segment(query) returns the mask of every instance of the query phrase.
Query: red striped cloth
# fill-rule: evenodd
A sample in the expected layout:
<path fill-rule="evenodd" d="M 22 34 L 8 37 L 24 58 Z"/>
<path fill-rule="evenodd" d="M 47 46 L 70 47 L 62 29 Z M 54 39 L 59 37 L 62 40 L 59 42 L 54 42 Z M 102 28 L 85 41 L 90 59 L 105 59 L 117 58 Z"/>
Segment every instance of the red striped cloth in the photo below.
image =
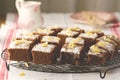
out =
<path fill-rule="evenodd" d="M 120 22 L 111 27 L 111 31 L 112 31 L 114 35 L 120 38 Z"/>
<path fill-rule="evenodd" d="M 8 78 L 8 72 L 6 68 L 5 62 L 0 58 L 0 80 L 7 80 Z M 8 31 L 6 35 L 2 46 L 2 50 L 3 50 L 8 47 L 9 44 L 13 36 L 13 34 L 15 31 L 15 29 L 12 29 L 8 30 Z M 7 62 L 10 63 L 10 61 Z"/>

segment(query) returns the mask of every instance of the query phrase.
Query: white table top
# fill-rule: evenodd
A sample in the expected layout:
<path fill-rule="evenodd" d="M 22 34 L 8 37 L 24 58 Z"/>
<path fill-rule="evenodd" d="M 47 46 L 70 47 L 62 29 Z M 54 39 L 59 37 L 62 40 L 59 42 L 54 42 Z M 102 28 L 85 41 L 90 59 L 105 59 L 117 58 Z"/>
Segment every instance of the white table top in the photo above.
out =
<path fill-rule="evenodd" d="M 8 73 L 8 80 L 120 80 L 120 68 L 115 69 L 107 72 L 107 74 L 105 78 L 103 79 L 100 78 L 99 73 L 79 73 L 69 74 L 55 73 L 51 73 L 39 72 L 31 71 L 20 69 L 10 66 L 10 71 Z M 70 13 L 50 13 L 52 14 L 48 13 L 50 14 L 46 13 L 43 13 L 44 22 L 44 26 L 53 25 L 68 26 L 74 26 L 78 25 L 80 26 L 80 25 L 72 21 L 69 16 L 70 16 Z M 12 21 L 14 21 L 14 14 L 8 14 L 7 17 L 6 25 L 10 25 L 9 26 L 13 25 Z M 106 29 L 102 30 L 106 33 L 110 33 L 112 32 L 108 30 L 107 32 Z M 18 75 L 22 72 L 26 73 L 25 74 L 25 76 L 22 76 Z M 3 40 L 1 38 L 0 42 L 0 44 L 1 42 L 0 47 L 1 49 L 1 43 L 2 44 Z M 93 28 L 85 27 L 84 28 L 84 29 L 91 29 Z M 4 35 L 2 35 L 4 38 L 5 33 Z M 83 27 L 81 26 L 82 29 Z"/>

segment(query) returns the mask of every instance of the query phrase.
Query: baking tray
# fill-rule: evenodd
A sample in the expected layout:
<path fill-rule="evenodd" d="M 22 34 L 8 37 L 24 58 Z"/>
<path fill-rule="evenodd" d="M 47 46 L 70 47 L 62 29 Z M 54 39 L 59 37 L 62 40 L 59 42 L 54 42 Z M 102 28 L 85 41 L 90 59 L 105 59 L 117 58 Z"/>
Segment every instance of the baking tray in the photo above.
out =
<path fill-rule="evenodd" d="M 104 64 L 100 65 L 91 65 L 87 64 L 87 62 L 86 60 L 83 64 L 79 65 L 73 65 L 69 64 L 61 65 L 59 63 L 50 65 L 36 64 L 35 64 L 31 62 L 27 62 L 27 63 L 27 67 L 26 64 L 25 66 L 26 62 L 21 61 L 17 62 L 10 61 L 12 62 L 10 63 L 8 63 L 9 59 L 8 60 L 7 49 L 6 49 L 2 51 L 1 56 L 4 61 L 5 61 L 7 70 L 9 71 L 10 70 L 10 66 L 14 66 L 14 67 L 27 70 L 40 72 L 44 72 L 57 73 L 87 73 L 98 72 L 100 73 L 100 77 L 103 78 L 105 78 L 107 71 L 117 68 L 119 68 L 120 66 L 120 49 L 118 52 L 116 56 L 112 59 Z"/>

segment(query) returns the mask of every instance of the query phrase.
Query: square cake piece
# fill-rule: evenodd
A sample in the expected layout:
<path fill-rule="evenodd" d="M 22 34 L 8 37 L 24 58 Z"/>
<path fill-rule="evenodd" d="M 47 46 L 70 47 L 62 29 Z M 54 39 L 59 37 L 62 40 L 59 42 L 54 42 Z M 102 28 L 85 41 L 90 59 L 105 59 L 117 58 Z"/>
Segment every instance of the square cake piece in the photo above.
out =
<path fill-rule="evenodd" d="M 79 32 L 79 34 L 82 33 L 86 32 L 85 31 L 77 26 L 72 26 L 74 27 L 68 27 L 68 29 L 72 31 Z"/>
<path fill-rule="evenodd" d="M 39 35 L 40 40 L 41 40 L 43 36 L 55 36 L 56 35 L 55 31 L 53 31 L 49 29 L 37 29 L 37 31 L 34 31 L 33 34 L 35 35 Z"/>
<path fill-rule="evenodd" d="M 36 64 L 53 64 L 55 62 L 56 58 L 55 55 L 56 57 L 56 45 L 45 43 L 39 43 L 35 45 L 32 50 L 33 62 Z"/>
<path fill-rule="evenodd" d="M 77 37 L 78 38 L 67 37 L 65 41 L 66 45 L 67 44 L 71 42 L 75 42 L 73 43 L 80 46 L 83 46 L 83 51 L 82 52 L 84 55 L 86 51 L 85 44 L 85 40 L 83 38 Z M 85 54 L 83 57 L 86 56 L 87 57 Z"/>
<path fill-rule="evenodd" d="M 79 37 L 84 39 L 85 41 L 85 51 L 88 52 L 90 46 L 96 43 L 96 40 L 98 36 L 96 33 L 88 32 L 84 32 L 86 33 L 81 33 L 79 36 Z"/>
<path fill-rule="evenodd" d="M 35 35 L 31 32 L 20 32 L 22 33 L 17 33 L 14 38 L 16 40 L 20 40 L 24 39 L 29 41 L 33 41 L 34 42 L 33 45 L 39 42 L 39 35 Z"/>
<path fill-rule="evenodd" d="M 83 51 L 82 53 L 83 49 L 83 46 L 77 45 L 73 43 L 75 42 L 71 42 L 67 44 L 64 44 L 62 48 L 61 47 L 60 56 L 60 62 L 63 64 L 76 64 L 74 65 L 79 64 L 82 62 L 83 58 Z"/>
<path fill-rule="evenodd" d="M 88 56 L 87 54 L 88 58 L 88 63 L 91 64 L 103 64 L 107 61 L 109 60 L 109 56 L 110 56 L 108 52 L 107 51 L 103 49 L 98 47 L 99 46 L 93 45 L 89 48 L 91 49 L 88 51 Z"/>
<path fill-rule="evenodd" d="M 109 55 L 110 55 L 110 59 L 111 59 L 115 56 L 116 52 L 116 51 L 115 47 L 116 49 L 115 45 L 112 44 L 112 43 L 104 41 L 100 41 L 95 44 L 100 48 L 104 49 L 104 50 L 108 51 Z"/>
<path fill-rule="evenodd" d="M 116 37 L 112 35 L 106 35 L 106 37 L 110 38 L 112 40 L 118 45 L 117 50 L 120 50 L 120 38 Z"/>
<path fill-rule="evenodd" d="M 19 61 L 23 61 L 27 62 L 32 61 L 32 57 L 31 50 L 32 47 L 31 47 L 33 43 L 33 41 L 28 41 L 23 39 L 21 40 L 17 40 L 11 41 L 10 45 L 8 47 L 8 51 L 10 54 L 10 60 Z"/>
<path fill-rule="evenodd" d="M 63 28 L 58 26 L 51 26 L 46 28 L 52 30 L 50 31 L 55 31 L 55 35 L 56 33 L 55 37 L 57 34 L 57 33 L 63 30 Z"/>
<path fill-rule="evenodd" d="M 84 33 L 82 33 L 78 36 L 84 39 L 86 44 L 89 45 L 91 45 L 95 43 L 96 39 L 98 36 L 96 33 L 88 32 Z"/>
<path fill-rule="evenodd" d="M 101 37 L 96 39 L 96 42 L 103 41 L 109 42 L 110 43 L 114 45 L 115 47 L 116 52 L 119 48 L 118 42 L 117 44 L 113 39 L 112 39 L 106 35 L 105 35 Z"/>
<path fill-rule="evenodd" d="M 52 44 L 56 45 L 56 57 L 58 57 L 60 52 L 61 47 L 62 47 L 61 43 L 61 39 L 59 37 L 53 36 L 43 36 L 41 42 L 42 43 L 48 42 L 48 44 Z"/>
<path fill-rule="evenodd" d="M 92 34 L 96 33 L 98 37 L 100 37 L 104 36 L 104 33 L 100 30 L 93 30 L 91 31 L 87 31 L 87 34 L 89 32 L 90 33 L 94 33 Z"/>
<path fill-rule="evenodd" d="M 68 37 L 71 37 L 76 38 L 79 34 L 79 32 L 72 31 L 68 29 L 66 30 L 64 30 L 58 33 L 57 36 L 61 39 L 61 43 L 64 44 L 65 43 L 65 39 Z"/>

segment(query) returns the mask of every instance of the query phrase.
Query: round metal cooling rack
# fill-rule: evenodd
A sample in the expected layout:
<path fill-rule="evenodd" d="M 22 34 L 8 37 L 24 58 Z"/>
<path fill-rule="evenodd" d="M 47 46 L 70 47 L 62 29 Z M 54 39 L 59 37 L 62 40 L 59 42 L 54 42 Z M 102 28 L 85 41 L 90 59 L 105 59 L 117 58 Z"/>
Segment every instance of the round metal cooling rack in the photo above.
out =
<path fill-rule="evenodd" d="M 58 73 L 85 73 L 98 72 L 100 73 L 100 77 L 103 78 L 105 78 L 107 71 L 117 68 L 119 68 L 120 66 L 120 51 L 118 51 L 118 53 L 114 58 L 102 65 L 90 65 L 86 63 L 88 62 L 83 63 L 85 64 L 79 65 L 72 65 L 68 64 L 62 65 L 58 64 L 48 65 L 39 64 L 35 64 L 31 62 L 27 62 L 27 66 L 26 65 L 25 66 L 26 62 L 21 61 L 19 62 L 12 63 L 12 60 L 10 64 L 6 63 L 8 62 L 6 61 L 10 59 L 6 58 L 7 53 L 6 50 L 8 49 L 5 49 L 1 54 L 2 59 L 4 60 L 6 64 L 6 69 L 7 67 L 8 71 L 10 70 L 10 66 L 14 66 L 14 67 L 23 69 L 28 70 L 42 72 Z"/>

